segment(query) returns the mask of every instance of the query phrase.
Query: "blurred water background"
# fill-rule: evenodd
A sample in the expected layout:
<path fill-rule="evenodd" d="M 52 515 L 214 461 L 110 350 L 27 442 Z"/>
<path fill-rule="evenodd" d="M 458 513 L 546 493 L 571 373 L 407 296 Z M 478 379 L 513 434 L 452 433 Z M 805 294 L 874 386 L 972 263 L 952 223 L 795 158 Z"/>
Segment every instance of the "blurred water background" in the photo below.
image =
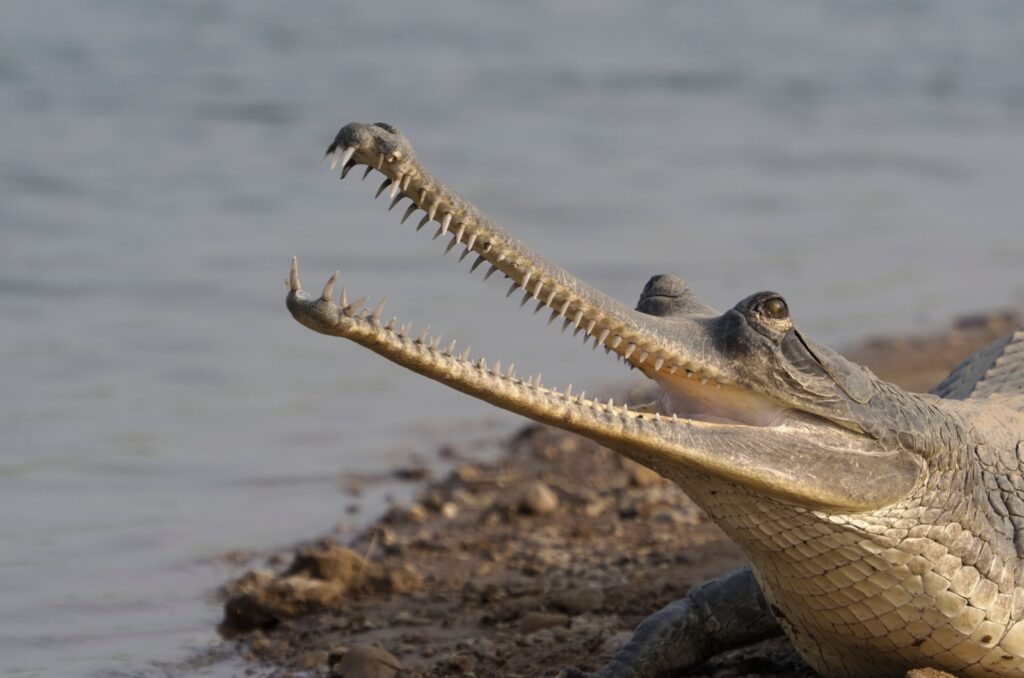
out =
<path fill-rule="evenodd" d="M 0 672 L 14 676 L 183 673 L 173 662 L 216 644 L 217 605 L 208 594 L 232 572 L 216 555 L 236 548 L 265 548 L 315 536 L 346 520 L 338 473 L 380 470 L 464 436 L 499 437 L 518 421 L 403 371 L 350 344 L 312 334 L 288 317 L 282 283 L 292 253 L 300 256 L 305 284 L 314 289 L 337 267 L 351 295 L 388 296 L 391 311 L 473 345 L 477 353 L 545 373 L 545 383 L 597 389 L 629 379 L 618 364 L 580 347 L 504 297 L 504 283 L 481 283 L 424 231 L 417 235 L 371 197 L 377 183 L 340 182 L 318 161 L 339 126 L 350 120 L 393 122 L 404 128 L 427 166 L 553 260 L 628 303 L 634 301 L 649 274 L 673 272 L 719 308 L 766 287 L 786 294 L 799 324 L 819 340 L 842 345 L 876 333 L 899 334 L 939 327 L 958 314 L 1024 301 L 1024 4 L 1013 2 L 610 2 L 351 2 L 36 0 L 0 6 Z M 194 672 L 232 676 L 240 666 L 226 663 Z M 369 497 L 361 521 L 382 509 L 380 496 Z"/>

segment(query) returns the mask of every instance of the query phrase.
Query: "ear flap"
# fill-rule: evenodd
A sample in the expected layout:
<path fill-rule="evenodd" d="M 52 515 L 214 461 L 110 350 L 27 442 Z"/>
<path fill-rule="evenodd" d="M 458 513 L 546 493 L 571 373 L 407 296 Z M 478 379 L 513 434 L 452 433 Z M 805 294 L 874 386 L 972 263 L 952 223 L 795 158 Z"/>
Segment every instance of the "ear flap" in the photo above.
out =
<path fill-rule="evenodd" d="M 825 371 L 846 394 L 853 400 L 859 403 L 866 403 L 874 393 L 874 385 L 864 368 L 847 360 L 837 353 L 828 348 L 810 341 L 794 330 L 800 340 Z"/>

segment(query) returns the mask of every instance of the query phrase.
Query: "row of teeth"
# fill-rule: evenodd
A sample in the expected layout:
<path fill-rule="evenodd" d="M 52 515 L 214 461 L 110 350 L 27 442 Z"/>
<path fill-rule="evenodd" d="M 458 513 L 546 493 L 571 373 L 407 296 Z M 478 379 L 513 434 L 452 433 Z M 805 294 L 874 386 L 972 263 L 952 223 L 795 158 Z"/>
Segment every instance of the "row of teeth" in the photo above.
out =
<path fill-rule="evenodd" d="M 518 289 L 524 290 L 520 308 L 532 299 L 537 301 L 534 314 L 547 307 L 552 309 L 548 321 L 549 325 L 561 317 L 563 333 L 572 325 L 574 337 L 583 332 L 585 345 L 592 338 L 594 350 L 601 344 L 608 353 L 615 351 L 616 356 L 631 368 L 648 364 L 650 369 L 674 375 L 683 370 L 688 378 L 698 378 L 702 384 L 713 383 L 720 386 L 718 382 L 694 368 L 670 362 L 663 356 L 655 355 L 607 327 L 599 327 L 596 319 L 586 317 L 583 308 L 572 309 L 574 300 L 563 294 L 563 290 L 536 276 L 532 270 L 521 270 L 519 280 L 513 279 L 505 297 L 509 297 Z M 407 197 L 411 201 L 400 222 L 405 223 L 418 209 L 425 212 L 416 228 L 417 232 L 431 221 L 438 220 L 440 224 L 433 239 L 452 233 L 452 237 L 443 254 L 448 254 L 456 245 L 463 244 L 465 248 L 459 259 L 460 263 L 473 251 L 477 256 L 469 270 L 474 273 L 485 261 L 491 265 L 484 275 L 484 281 L 500 270 L 499 263 L 514 268 L 521 268 L 504 253 L 488 256 L 492 248 L 491 243 L 484 241 L 477 250 L 478 239 L 486 233 L 484 229 L 464 222 L 454 223 L 452 211 L 440 211 L 441 198 L 431 199 L 427 188 L 420 188 L 417 201 L 408 192 L 414 175 L 410 172 L 393 178 L 386 176 L 374 197 L 378 197 L 390 186 L 391 210 Z M 350 146 L 327 153 L 332 171 L 342 165 L 341 179 L 357 164 L 351 161 L 357 148 Z M 363 179 L 374 169 L 384 173 L 385 157 L 380 155 L 374 168 L 367 164 Z M 510 276 L 502 271 L 506 278 Z"/>
<path fill-rule="evenodd" d="M 452 340 L 442 349 L 442 335 L 431 336 L 429 325 L 413 339 L 412 323 L 399 324 L 398 317 L 393 317 L 382 325 L 382 312 L 387 299 L 382 300 L 371 309 L 367 307 L 367 296 L 348 302 L 346 290 L 342 287 L 338 296 L 338 302 L 334 302 L 334 294 L 339 272 L 335 272 L 328 280 L 320 296 L 321 300 L 332 304 L 338 313 L 351 321 L 364 323 L 377 331 L 388 331 L 398 340 L 421 351 L 425 350 L 474 369 L 490 378 L 505 380 L 517 386 L 534 390 L 537 394 L 553 399 L 561 399 L 576 406 L 586 407 L 640 420 L 666 421 L 679 422 L 677 414 L 666 415 L 656 412 L 630 410 L 628 404 L 616 405 L 612 397 L 602 401 L 586 398 L 586 391 L 574 392 L 571 384 L 563 391 L 542 386 L 542 374 L 532 375 L 524 379 L 516 375 L 513 363 L 503 370 L 500 360 L 489 366 L 484 358 L 472 360 L 470 346 L 456 356 L 456 340 Z M 287 282 L 291 291 L 302 289 L 298 279 L 297 260 L 293 257 L 290 278 Z"/>

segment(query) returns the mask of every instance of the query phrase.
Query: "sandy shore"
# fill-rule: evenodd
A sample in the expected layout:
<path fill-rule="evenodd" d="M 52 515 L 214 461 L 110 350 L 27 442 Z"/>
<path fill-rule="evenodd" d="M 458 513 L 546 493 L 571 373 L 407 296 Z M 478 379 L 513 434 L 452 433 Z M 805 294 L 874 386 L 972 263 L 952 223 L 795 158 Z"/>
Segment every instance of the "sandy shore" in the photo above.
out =
<path fill-rule="evenodd" d="M 395 676 L 552 676 L 565 665 L 592 671 L 606 661 L 642 618 L 687 592 L 691 586 L 740 565 L 743 553 L 673 484 L 587 440 L 546 427 L 528 425 L 512 438 L 498 462 L 482 463 L 467 456 L 445 480 L 425 484 L 416 502 L 398 508 L 353 538 L 326 537 L 259 566 L 225 586 L 225 618 L 221 630 L 245 657 L 286 673 L 372 678 Z M 869 341 L 846 354 L 886 379 L 914 390 L 929 390 L 965 355 L 1009 331 L 1017 318 L 1001 313 L 963 319 L 939 336 Z M 687 676 L 813 676 L 782 638 L 720 656 Z"/>

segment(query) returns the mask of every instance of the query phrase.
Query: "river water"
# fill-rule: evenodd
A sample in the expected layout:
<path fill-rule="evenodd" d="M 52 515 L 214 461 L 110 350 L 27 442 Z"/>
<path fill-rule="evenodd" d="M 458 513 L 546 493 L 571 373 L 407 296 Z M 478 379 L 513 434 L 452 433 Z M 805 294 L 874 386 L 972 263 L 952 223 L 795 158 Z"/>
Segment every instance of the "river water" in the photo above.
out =
<path fill-rule="evenodd" d="M 337 267 L 351 295 L 387 296 L 394 313 L 474 345 L 474 352 L 544 373 L 546 383 L 596 389 L 628 379 L 621 366 L 564 338 L 509 300 L 496 278 L 483 285 L 425 232 L 399 226 L 369 183 L 340 182 L 318 161 L 340 124 L 352 120 L 393 122 L 406 130 L 425 164 L 548 257 L 626 302 L 633 302 L 649 275 L 672 271 L 719 308 L 766 287 L 786 294 L 799 325 L 821 341 L 844 344 L 868 335 L 926 330 L 965 312 L 1024 303 L 1024 4 L 1013 2 L 554 2 L 360 2 L 33 0 L 0 7 L 0 672 L 16 676 L 183 673 L 171 663 L 215 644 L 219 610 L 209 593 L 232 572 L 216 554 L 290 543 L 372 515 L 384 505 L 379 493 L 366 499 L 363 517 L 346 517 L 338 473 L 383 470 L 416 454 L 430 461 L 439 445 L 507 433 L 518 421 L 409 374 L 350 344 L 312 334 L 295 324 L 284 309 L 283 281 L 291 255 L 299 254 L 305 285 L 315 288 Z M 232 676 L 240 667 L 229 662 L 193 672 Z"/>

